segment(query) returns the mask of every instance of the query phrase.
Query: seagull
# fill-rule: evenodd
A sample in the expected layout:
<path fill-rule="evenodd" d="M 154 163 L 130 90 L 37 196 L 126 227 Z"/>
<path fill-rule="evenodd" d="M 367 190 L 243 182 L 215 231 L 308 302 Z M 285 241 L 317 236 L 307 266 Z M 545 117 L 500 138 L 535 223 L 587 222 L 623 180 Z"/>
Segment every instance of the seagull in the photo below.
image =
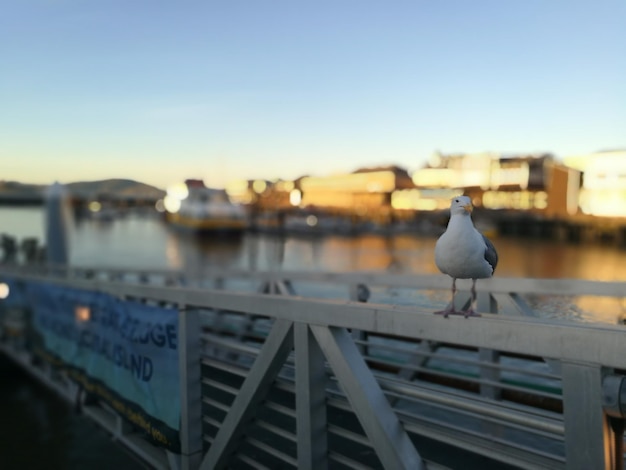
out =
<path fill-rule="evenodd" d="M 444 310 L 435 312 L 446 317 L 451 314 L 460 314 L 466 317 L 481 315 L 475 310 L 476 292 L 475 287 L 477 279 L 491 278 L 498 263 L 498 255 L 493 244 L 474 227 L 471 217 L 472 207 L 471 199 L 466 196 L 459 196 L 451 199 L 450 214 L 450 219 L 446 230 L 440 237 L 436 243 L 435 250 L 435 262 L 440 271 L 452 278 L 452 301 Z M 470 306 L 466 311 L 456 311 L 454 303 L 454 299 L 456 292 L 456 279 L 472 279 L 472 285 L 471 292 L 472 298 Z"/>

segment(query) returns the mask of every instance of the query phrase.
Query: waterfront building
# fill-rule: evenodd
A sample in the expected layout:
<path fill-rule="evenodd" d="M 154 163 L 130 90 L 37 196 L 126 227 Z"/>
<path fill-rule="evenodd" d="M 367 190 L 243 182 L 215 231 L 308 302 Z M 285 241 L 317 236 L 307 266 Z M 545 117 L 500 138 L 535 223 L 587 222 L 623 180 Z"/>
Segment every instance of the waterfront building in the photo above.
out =
<path fill-rule="evenodd" d="M 259 213 L 280 211 L 281 212 L 292 210 L 299 205 L 301 199 L 300 182 L 301 178 L 294 181 L 284 180 L 266 181 L 268 180 L 239 180 L 229 183 L 226 188 L 227 194 L 232 202 L 250 206 L 254 211 Z"/>
<path fill-rule="evenodd" d="M 580 210 L 585 214 L 603 217 L 626 217 L 625 203 L 626 199 L 626 150 L 619 150 L 603 151 L 590 154 L 568 156 L 563 159 L 565 164 L 584 173 L 579 202 Z"/>
<path fill-rule="evenodd" d="M 412 175 L 416 188 L 425 199 L 430 198 L 430 202 L 418 208 L 443 209 L 449 204 L 450 189 L 456 190 L 470 196 L 475 206 L 488 209 L 503 210 L 529 211 L 551 217 L 563 217 L 576 214 L 578 207 L 578 200 L 580 185 L 580 171 L 557 162 L 551 154 L 525 155 L 504 155 L 491 152 L 474 154 L 456 154 L 444 155 L 437 152 L 425 167 L 418 170 Z"/>
<path fill-rule="evenodd" d="M 321 177 L 303 177 L 298 184 L 301 191 L 300 207 L 319 208 L 338 215 L 345 215 L 384 224 L 394 218 L 392 199 L 395 191 L 409 189 L 414 187 L 407 170 L 398 166 L 385 166 L 387 167 L 363 168 L 347 174 L 339 174 Z"/>

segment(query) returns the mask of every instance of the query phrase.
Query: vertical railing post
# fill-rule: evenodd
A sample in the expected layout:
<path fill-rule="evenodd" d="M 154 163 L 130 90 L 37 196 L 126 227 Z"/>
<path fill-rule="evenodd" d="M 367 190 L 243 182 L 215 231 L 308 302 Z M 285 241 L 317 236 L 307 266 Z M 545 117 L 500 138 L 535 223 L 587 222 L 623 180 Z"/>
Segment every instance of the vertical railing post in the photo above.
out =
<path fill-rule="evenodd" d="M 351 284 L 349 287 L 349 300 L 364 303 L 368 301 L 370 296 L 370 291 L 366 284 L 358 283 L 360 284 Z M 361 330 L 351 329 L 351 334 L 357 345 L 358 350 L 359 350 L 363 356 L 368 354 L 368 348 L 364 344 L 368 338 L 367 332 Z"/>
<path fill-rule="evenodd" d="M 497 384 L 500 380 L 500 370 L 498 366 L 499 365 L 500 353 L 494 350 L 483 348 L 479 348 L 479 359 L 481 364 L 480 369 L 480 395 L 486 398 L 496 400 L 500 400 L 501 396 L 501 389 Z"/>
<path fill-rule="evenodd" d="M 563 362 L 562 367 L 563 396 L 566 466 L 567 470 L 608 470 L 612 468 L 613 452 L 612 432 L 610 427 L 608 418 L 603 409 L 602 380 L 601 366 L 595 365 Z"/>
<path fill-rule="evenodd" d="M 479 358 L 481 363 L 480 370 L 480 375 L 481 379 L 480 386 L 480 392 L 481 396 L 495 400 L 499 400 L 501 396 L 501 389 L 496 385 L 500 380 L 500 368 L 499 370 L 500 352 L 485 348 L 479 348 Z M 479 312 L 498 313 L 497 304 L 494 298 L 487 292 L 482 292 L 477 295 L 478 307 Z M 485 383 L 487 381 L 492 383 Z"/>
<path fill-rule="evenodd" d="M 296 411 L 298 468 L 305 470 L 324 468 L 328 467 L 327 454 L 328 450 L 327 431 L 326 389 L 327 381 L 324 356 L 308 325 L 303 323 L 295 324 L 294 335 L 296 375 Z"/>
<path fill-rule="evenodd" d="M 200 332 L 201 334 L 200 312 L 196 309 L 190 309 L 180 308 L 178 313 L 179 331 L 178 351 L 179 355 L 180 405 L 181 410 L 180 431 L 181 453 L 180 470 L 194 470 L 199 468 L 202 458 L 203 443 L 202 434 L 201 351 Z"/>

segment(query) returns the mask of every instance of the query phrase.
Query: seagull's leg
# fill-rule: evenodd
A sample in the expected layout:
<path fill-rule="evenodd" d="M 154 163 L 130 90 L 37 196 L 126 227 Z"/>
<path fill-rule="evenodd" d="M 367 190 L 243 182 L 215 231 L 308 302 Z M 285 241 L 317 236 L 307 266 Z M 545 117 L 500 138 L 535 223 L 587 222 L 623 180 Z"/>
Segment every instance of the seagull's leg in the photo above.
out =
<path fill-rule="evenodd" d="M 457 291 L 456 284 L 456 278 L 453 278 L 452 289 L 451 309 L 452 311 L 456 311 L 455 306 L 455 296 Z"/>
<path fill-rule="evenodd" d="M 464 312 L 463 312 L 465 317 L 474 316 L 480 316 L 480 314 L 475 310 L 476 302 L 477 295 L 475 286 L 476 284 L 476 279 L 472 279 L 471 296 L 471 301 L 469 309 Z"/>
<path fill-rule="evenodd" d="M 440 314 L 447 318 L 449 314 L 456 314 L 460 313 L 456 311 L 454 302 L 457 289 L 456 288 L 456 278 L 453 278 L 451 293 L 452 291 L 452 298 L 450 304 L 448 304 L 444 310 L 433 312 L 436 314 Z"/>

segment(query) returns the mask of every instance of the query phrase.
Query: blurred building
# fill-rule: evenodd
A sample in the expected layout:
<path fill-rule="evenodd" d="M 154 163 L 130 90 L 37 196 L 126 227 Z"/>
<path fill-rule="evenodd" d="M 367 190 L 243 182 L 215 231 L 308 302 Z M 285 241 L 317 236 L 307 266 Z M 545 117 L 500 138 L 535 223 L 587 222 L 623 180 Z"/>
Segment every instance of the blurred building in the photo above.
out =
<path fill-rule="evenodd" d="M 294 229 L 295 225 L 309 231 L 315 228 L 325 228 L 329 231 L 347 232 L 353 230 L 358 223 L 373 223 L 377 225 L 386 225 L 393 221 L 413 218 L 414 211 L 397 211 L 392 205 L 393 193 L 415 187 L 407 170 L 397 166 L 387 166 L 374 168 L 363 168 L 350 173 L 325 176 L 303 176 L 293 181 L 278 180 L 273 182 L 261 180 L 244 180 L 231 182 L 226 189 L 231 200 L 249 206 L 254 227 L 264 230 Z"/>
<path fill-rule="evenodd" d="M 582 172 L 584 177 L 579 201 L 580 210 L 585 214 L 608 217 L 626 217 L 626 150 L 612 150 L 582 155 L 568 156 L 563 159 L 565 164 Z"/>
<path fill-rule="evenodd" d="M 259 195 L 265 192 L 267 188 L 271 186 L 271 183 L 265 180 L 258 179 L 260 180 L 236 180 L 229 182 L 225 188 L 227 194 L 230 200 L 235 203 L 248 205 L 256 203 L 258 201 Z"/>
<path fill-rule="evenodd" d="M 537 212 L 550 217 L 572 215 L 577 212 L 580 183 L 580 171 L 557 162 L 551 154 L 507 156 L 495 153 L 487 152 L 475 154 L 434 154 L 427 166 L 413 173 L 413 181 L 422 199 L 421 205 L 424 206 L 423 199 L 430 197 L 432 209 L 448 208 L 451 188 L 471 197 L 475 206 L 491 209 L 515 210 Z"/>
<path fill-rule="evenodd" d="M 396 166 L 387 167 L 367 168 L 360 169 L 348 174 L 340 174 L 321 177 L 303 177 L 299 182 L 300 197 L 299 206 L 305 208 L 319 208 L 332 213 L 370 219 L 383 223 L 388 222 L 393 215 L 392 198 L 396 191 L 415 187 L 406 169 Z"/>

